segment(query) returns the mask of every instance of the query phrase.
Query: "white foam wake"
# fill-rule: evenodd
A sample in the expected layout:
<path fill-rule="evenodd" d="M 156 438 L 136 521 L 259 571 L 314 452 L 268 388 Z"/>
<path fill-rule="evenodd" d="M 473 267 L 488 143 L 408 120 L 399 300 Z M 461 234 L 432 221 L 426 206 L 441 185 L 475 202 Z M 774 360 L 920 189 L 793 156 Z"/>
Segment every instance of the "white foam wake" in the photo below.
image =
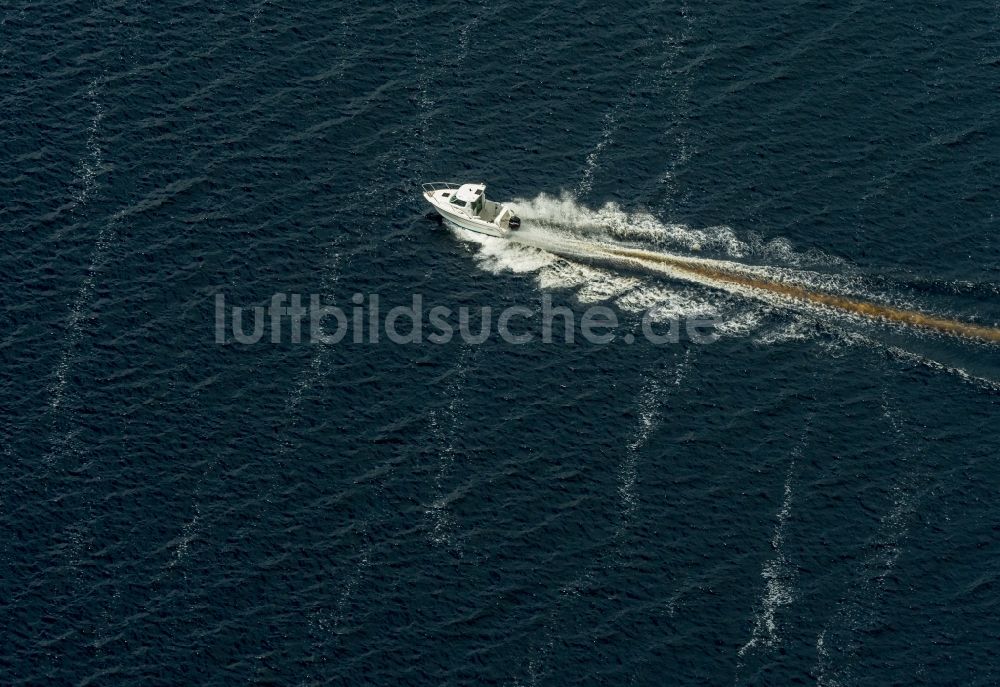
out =
<path fill-rule="evenodd" d="M 572 197 L 552 198 L 543 194 L 516 207 L 525 224 L 505 241 L 454 228 L 463 237 L 480 244 L 477 257 L 484 270 L 535 273 L 539 287 L 571 289 L 582 303 L 598 301 L 615 303 L 624 311 L 655 309 L 677 318 L 714 317 L 716 333 L 725 336 L 752 336 L 761 344 L 805 338 L 826 330 L 825 323 L 833 321 L 844 333 L 863 327 L 907 327 L 909 331 L 947 335 L 985 343 L 1000 342 L 1000 328 L 922 311 L 894 286 L 884 287 L 818 251 L 796 252 L 786 240 L 764 242 L 745 241 L 729 228 L 697 230 L 679 225 L 667 225 L 644 213 L 625 213 L 611 203 L 593 211 L 579 205 Z M 735 258 L 747 251 L 782 257 L 783 264 L 765 264 Z M 705 255 L 699 249 L 707 239 L 715 243 L 715 255 Z"/>
<path fill-rule="evenodd" d="M 524 224 L 509 240 L 490 237 L 451 227 L 458 237 L 478 245 L 475 259 L 482 270 L 533 275 L 540 290 L 571 290 L 579 303 L 612 303 L 625 312 L 641 314 L 654 309 L 660 318 L 714 318 L 720 323 L 715 331 L 723 336 L 758 336 L 762 343 L 808 335 L 809 329 L 788 330 L 809 308 L 788 309 L 788 301 L 772 294 L 761 294 L 745 287 L 679 271 L 667 265 L 652 263 L 649 270 L 669 278 L 665 281 L 620 268 L 623 261 L 613 252 L 623 248 L 649 250 L 698 266 L 711 266 L 771 281 L 801 283 L 812 288 L 848 294 L 869 293 L 871 287 L 852 275 L 821 270 L 835 268 L 842 273 L 843 263 L 816 250 L 798 252 L 784 239 L 765 241 L 757 235 L 739 236 L 729 227 L 696 228 L 663 222 L 646 212 L 627 212 L 611 202 L 594 211 L 580 204 L 569 193 L 557 197 L 544 194 L 513 203 Z M 779 325 L 783 333 L 776 334 L 763 329 L 776 313 L 787 320 Z M 759 265 L 736 261 L 745 258 L 767 260 L 775 264 Z"/>

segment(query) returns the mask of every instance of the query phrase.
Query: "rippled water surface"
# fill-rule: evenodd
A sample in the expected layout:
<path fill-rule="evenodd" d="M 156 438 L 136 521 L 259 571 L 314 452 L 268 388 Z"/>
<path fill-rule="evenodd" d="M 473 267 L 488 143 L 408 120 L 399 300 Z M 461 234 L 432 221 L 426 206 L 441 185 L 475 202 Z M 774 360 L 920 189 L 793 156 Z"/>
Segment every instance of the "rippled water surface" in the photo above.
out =
<path fill-rule="evenodd" d="M 579 246 L 617 246 L 727 265 L 768 281 L 988 327 L 1000 326 L 1000 246 L 997 242 L 1000 16 L 995 3 L 508 2 L 382 3 L 231 1 L 204 4 L 136 1 L 10 3 L 0 8 L 0 298 L 0 523 L 1 684 L 783 684 L 995 684 L 1000 666 L 997 614 L 1000 358 L 996 344 L 891 323 L 633 261 L 595 259 Z M 717 343 L 541 343 L 429 344 L 215 343 L 215 295 L 241 307 L 266 306 L 275 292 L 313 294 L 351 309 L 353 294 L 378 294 L 385 309 L 422 298 L 449 307 L 607 306 L 630 332 L 652 305 L 677 318 L 716 317 Z M 490 197 L 513 202 L 525 223 L 519 244 L 473 235 L 427 219 L 419 183 L 436 179 L 486 181 Z"/>

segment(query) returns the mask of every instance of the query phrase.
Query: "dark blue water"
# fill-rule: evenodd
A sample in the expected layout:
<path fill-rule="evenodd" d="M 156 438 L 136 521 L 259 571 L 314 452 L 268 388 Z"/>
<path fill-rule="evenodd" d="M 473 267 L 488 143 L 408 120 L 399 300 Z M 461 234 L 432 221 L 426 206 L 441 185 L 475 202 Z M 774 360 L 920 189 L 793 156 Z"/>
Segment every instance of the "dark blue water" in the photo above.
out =
<path fill-rule="evenodd" d="M 491 198 L 514 199 L 527 229 L 738 263 L 815 288 L 988 326 L 1000 324 L 1000 247 L 997 243 L 1000 21 L 995 3 L 481 3 L 55 2 L 0 7 L 0 279 L 3 304 L 0 340 L 0 571 L 0 684 L 823 684 L 997 684 L 999 672 L 998 347 L 624 266 L 567 260 L 541 248 L 475 238 L 426 219 L 421 181 L 487 181 Z M 275 292 L 313 294 L 350 308 L 352 294 L 379 294 L 385 309 L 421 293 L 428 305 L 540 308 L 544 296 L 579 313 L 593 304 L 608 306 L 630 332 L 656 303 L 680 317 L 717 317 L 717 343 L 508 344 L 503 341 L 397 344 L 215 343 L 214 297 L 240 307 L 266 306 Z"/>

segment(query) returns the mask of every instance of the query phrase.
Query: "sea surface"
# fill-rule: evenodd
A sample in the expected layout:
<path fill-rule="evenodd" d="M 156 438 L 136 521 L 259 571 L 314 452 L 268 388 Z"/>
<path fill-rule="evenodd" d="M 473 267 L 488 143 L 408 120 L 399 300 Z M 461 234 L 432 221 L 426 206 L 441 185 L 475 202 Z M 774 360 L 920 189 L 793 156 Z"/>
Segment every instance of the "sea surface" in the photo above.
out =
<path fill-rule="evenodd" d="M 1000 326 L 1000 9 L 995 2 L 593 2 L 67 1 L 8 1 L 0 11 L 0 685 L 498 685 L 629 684 L 994 685 L 1000 683 L 1000 346 L 636 265 L 563 256 L 545 246 L 557 238 L 722 262 L 824 292 L 988 327 Z M 270 305 L 273 294 L 315 295 L 347 312 L 376 293 L 384 311 L 421 296 L 426 306 L 527 309 L 608 307 L 621 324 L 610 343 L 487 340 L 413 343 L 291 340 L 289 320 L 254 344 L 216 341 L 216 297 L 226 318 Z M 531 245 L 480 237 L 428 218 L 421 182 L 485 181 L 489 198 L 514 203 Z M 677 318 L 715 318 L 715 343 L 626 341 L 652 307 Z M 521 317 L 514 328 L 534 332 L 538 321 Z"/>

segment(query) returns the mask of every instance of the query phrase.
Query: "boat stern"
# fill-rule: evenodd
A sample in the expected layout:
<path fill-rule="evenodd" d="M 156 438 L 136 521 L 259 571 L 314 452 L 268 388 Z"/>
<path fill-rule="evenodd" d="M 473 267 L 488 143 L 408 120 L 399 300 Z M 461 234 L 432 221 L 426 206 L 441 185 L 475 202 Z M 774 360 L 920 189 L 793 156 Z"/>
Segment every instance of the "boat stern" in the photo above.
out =
<path fill-rule="evenodd" d="M 509 206 L 504 205 L 502 211 L 497 217 L 495 221 L 500 228 L 506 231 L 513 231 L 519 229 L 521 225 L 521 221 L 519 217 L 517 217 Z"/>

